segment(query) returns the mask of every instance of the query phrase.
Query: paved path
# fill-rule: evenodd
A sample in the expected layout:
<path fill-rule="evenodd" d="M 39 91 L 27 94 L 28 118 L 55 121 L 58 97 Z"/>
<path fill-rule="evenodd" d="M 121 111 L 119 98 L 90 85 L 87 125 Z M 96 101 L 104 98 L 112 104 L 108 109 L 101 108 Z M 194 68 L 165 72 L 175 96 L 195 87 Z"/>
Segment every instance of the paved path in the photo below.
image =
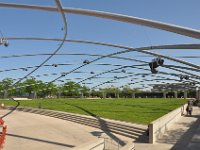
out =
<path fill-rule="evenodd" d="M 157 143 L 152 145 L 153 144 L 145 144 L 137 143 L 135 144 L 136 150 L 181 150 L 200 150 L 200 108 L 196 107 L 193 107 L 193 115 L 191 116 L 184 116 L 179 119 L 169 130 L 169 131 L 164 134 L 158 141 L 157 139 Z"/>
<path fill-rule="evenodd" d="M 87 126 L 78 124 L 71 122 L 51 117 L 35 114 L 23 112 L 15 111 L 9 115 L 4 118 L 6 124 L 8 128 L 6 138 L 4 150 L 38 150 L 36 149 L 43 150 L 62 150 L 73 149 L 78 146 L 87 145 L 95 142 L 99 140 L 98 136 L 100 136 L 103 132 L 102 130 Z M 9 111 L 7 110 L 0 110 L 0 116 Z M 128 140 L 124 137 L 115 135 L 119 138 L 123 140 Z"/>
<path fill-rule="evenodd" d="M 34 114 L 15 111 L 5 118 L 6 123 L 8 126 L 8 134 L 6 137 L 6 141 L 4 150 L 26 150 L 28 146 L 28 150 L 42 149 L 46 150 L 47 149 L 52 150 L 57 149 L 59 150 L 73 149 L 83 144 L 94 142 L 99 139 L 96 137 L 103 133 L 101 130 L 94 128 L 74 123 L 67 121 L 45 116 Z M 194 107 L 193 116 L 183 116 L 158 140 L 156 144 L 150 144 L 136 143 L 135 146 L 136 150 L 191 150 L 200 150 L 200 108 Z M 7 110 L 0 110 L 0 115 L 5 114 Z M 124 140 L 123 137 L 118 137 Z"/>

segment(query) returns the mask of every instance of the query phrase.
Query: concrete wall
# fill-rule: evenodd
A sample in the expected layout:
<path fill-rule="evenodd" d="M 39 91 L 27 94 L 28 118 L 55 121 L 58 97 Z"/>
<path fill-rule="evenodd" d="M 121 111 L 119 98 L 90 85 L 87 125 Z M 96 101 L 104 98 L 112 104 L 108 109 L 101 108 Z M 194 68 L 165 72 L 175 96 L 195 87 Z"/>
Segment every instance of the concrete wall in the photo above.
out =
<path fill-rule="evenodd" d="M 149 124 L 149 143 L 150 143 L 154 144 L 156 140 L 157 139 L 165 132 L 169 129 L 171 125 L 175 123 L 183 114 L 187 105 L 188 104 L 186 104 L 182 106 L 169 113 L 154 121 Z"/>

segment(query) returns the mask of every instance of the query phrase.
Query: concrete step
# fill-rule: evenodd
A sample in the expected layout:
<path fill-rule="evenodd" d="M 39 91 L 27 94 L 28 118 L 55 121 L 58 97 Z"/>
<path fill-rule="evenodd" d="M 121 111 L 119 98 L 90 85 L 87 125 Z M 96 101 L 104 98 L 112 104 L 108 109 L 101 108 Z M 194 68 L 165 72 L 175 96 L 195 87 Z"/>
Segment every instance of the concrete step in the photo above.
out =
<path fill-rule="evenodd" d="M 42 109 L 38 109 L 22 107 L 20 107 L 16 109 L 19 111 L 20 111 L 38 114 L 56 118 L 61 119 L 68 121 L 74 122 L 80 124 L 93 127 L 98 128 L 104 131 L 105 132 L 110 132 L 125 136 L 142 142 L 147 140 L 148 137 L 146 135 L 146 130 L 143 126 L 139 127 L 138 125 L 136 126 L 125 123 L 121 123 L 114 121 L 110 120 L 112 121 L 95 116 L 87 116 L 69 113 L 55 111 Z M 12 107 L 7 108 L 10 109 L 12 109 Z"/>

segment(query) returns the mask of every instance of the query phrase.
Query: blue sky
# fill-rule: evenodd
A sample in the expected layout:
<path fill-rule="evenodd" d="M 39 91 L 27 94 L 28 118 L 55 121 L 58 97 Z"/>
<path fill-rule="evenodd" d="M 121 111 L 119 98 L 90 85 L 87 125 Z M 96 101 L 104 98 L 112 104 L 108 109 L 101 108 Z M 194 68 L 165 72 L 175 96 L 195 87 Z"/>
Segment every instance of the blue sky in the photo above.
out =
<path fill-rule="evenodd" d="M 74 39 L 98 41 L 135 47 L 166 44 L 185 43 L 199 43 L 199 40 L 168 32 L 141 26 L 106 19 L 70 14 L 66 14 L 68 26 L 68 32 L 67 39 Z M 142 0 L 97 0 L 62 0 L 63 7 L 68 7 L 88 9 L 111 12 L 154 20 L 178 25 L 193 28 L 199 30 L 200 28 L 199 19 L 200 9 L 199 10 L 200 0 L 172 0 L 164 1 L 156 0 L 152 1 Z M 0 29 L 5 37 L 33 37 L 56 38 L 63 38 L 63 32 L 61 29 L 63 26 L 63 22 L 60 14 L 53 12 L 20 9 L 8 8 L 4 8 L 0 7 L 1 20 Z M 58 46 L 60 42 L 38 41 L 16 41 L 12 40 L 9 47 L 0 46 L 1 56 L 21 54 L 52 53 Z M 81 65 L 82 61 L 86 59 L 92 60 L 97 57 L 81 56 L 55 56 L 46 64 L 59 63 L 72 63 L 75 65 L 67 66 L 61 66 L 56 68 L 50 67 L 43 67 L 34 73 L 33 76 L 40 75 L 47 73 L 54 73 L 67 72 Z M 74 43 L 65 43 L 59 53 L 75 53 L 108 54 L 122 50 L 120 49 L 102 46 Z M 1 66 L 0 70 L 30 66 L 39 65 L 48 56 L 36 56 L 34 57 L 24 57 L 16 58 L 0 59 Z M 93 71 L 96 73 L 115 68 L 110 66 L 97 66 L 91 64 L 80 69 L 80 70 L 86 73 L 80 74 L 71 74 L 65 77 L 77 82 L 78 80 L 73 78 L 85 78 L 91 76 L 90 72 Z M 155 52 L 172 56 L 189 56 L 193 55 L 198 56 L 200 55 L 199 50 L 156 50 Z M 1 2 L 23 4 L 27 4 L 49 6 L 55 6 L 55 2 L 51 0 L 1 0 Z M 6 77 L 19 78 L 27 74 L 31 69 L 26 72 L 21 70 L 6 72 L 1 72 L 0 78 L 2 79 Z M 95 63 L 106 63 L 126 65 L 139 64 L 139 63 L 106 58 Z M 149 62 L 154 57 L 140 57 L 148 55 L 134 52 L 121 55 L 120 56 L 143 60 Z M 104 78 L 90 81 L 94 85 L 109 80 L 109 78 Z M 57 76 L 39 77 L 37 78 L 48 82 L 55 78 Z M 130 82 L 131 78 L 123 80 L 116 84 L 117 87 Z M 135 69 L 129 69 L 128 71 L 137 73 L 140 72 L 148 72 Z M 184 59 L 194 63 L 199 64 L 198 59 Z M 167 60 L 164 62 L 167 64 L 179 65 L 180 64 Z M 106 77 L 112 77 L 117 74 L 110 73 L 103 76 Z M 160 67 L 159 70 L 167 72 L 174 72 Z M 116 76 L 125 76 L 121 73 Z"/>

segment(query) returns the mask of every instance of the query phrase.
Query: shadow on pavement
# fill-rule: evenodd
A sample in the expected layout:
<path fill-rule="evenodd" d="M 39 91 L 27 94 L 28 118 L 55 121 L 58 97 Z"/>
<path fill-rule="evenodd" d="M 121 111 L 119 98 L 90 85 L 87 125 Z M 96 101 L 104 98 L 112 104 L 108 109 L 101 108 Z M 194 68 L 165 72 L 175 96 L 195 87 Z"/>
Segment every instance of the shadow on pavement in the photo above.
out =
<path fill-rule="evenodd" d="M 173 145 L 171 149 L 172 150 L 200 150 L 200 147 L 196 148 L 193 147 L 195 146 L 200 146 L 200 132 L 198 128 L 200 128 L 200 115 L 196 115 L 192 115 L 191 116 L 187 115 L 184 116 L 187 121 L 183 122 L 178 122 L 176 123 L 177 127 L 174 129 L 172 128 L 168 131 L 159 139 L 156 141 L 160 144 L 161 143 L 172 145 Z M 198 139 L 197 137 L 196 143 L 199 143 L 199 144 L 192 143 L 192 139 L 193 139 L 195 134 L 197 135 L 198 133 Z M 200 109 L 198 109 L 197 112 L 200 111 Z M 200 114 L 199 112 L 198 114 Z M 191 145 L 193 144 L 193 146 Z"/>
<path fill-rule="evenodd" d="M 29 137 L 20 135 L 12 134 L 7 133 L 6 135 L 9 136 L 19 138 L 28 139 L 26 140 L 31 140 L 39 142 L 42 142 L 50 144 L 58 145 L 59 146 L 70 147 L 71 148 L 76 146 L 72 145 L 71 145 L 57 142 L 45 140 L 36 138 Z"/>
<path fill-rule="evenodd" d="M 74 107 L 75 107 L 82 110 L 91 116 L 92 116 L 98 120 L 100 127 L 101 130 L 105 132 L 103 133 L 105 133 L 110 137 L 117 143 L 118 143 L 122 146 L 124 146 L 126 143 L 122 140 L 117 137 L 113 134 L 111 132 L 108 126 L 106 121 L 102 119 L 98 116 L 95 115 L 97 114 L 94 114 L 91 112 L 79 106 L 74 105 L 70 104 L 66 104 Z"/>
<path fill-rule="evenodd" d="M 194 122 L 189 123 L 191 124 L 189 130 L 188 128 L 187 132 L 185 132 L 177 142 L 172 148 L 171 150 L 179 150 L 177 149 L 186 150 L 186 149 L 189 150 L 187 149 L 194 150 L 199 150 L 200 148 L 200 147 L 196 148 L 193 148 L 196 146 L 194 145 L 192 149 L 191 145 L 192 147 L 191 142 L 193 141 L 191 141 L 195 134 L 199 133 L 199 137 L 200 137 L 200 133 L 198 132 L 197 131 L 200 126 L 200 116 L 198 115 L 193 115 L 188 117 L 192 117 L 196 118 L 198 119 Z M 200 140 L 199 138 L 197 143 L 200 142 Z M 189 116 L 187 116 L 185 116 L 187 117 Z"/>

